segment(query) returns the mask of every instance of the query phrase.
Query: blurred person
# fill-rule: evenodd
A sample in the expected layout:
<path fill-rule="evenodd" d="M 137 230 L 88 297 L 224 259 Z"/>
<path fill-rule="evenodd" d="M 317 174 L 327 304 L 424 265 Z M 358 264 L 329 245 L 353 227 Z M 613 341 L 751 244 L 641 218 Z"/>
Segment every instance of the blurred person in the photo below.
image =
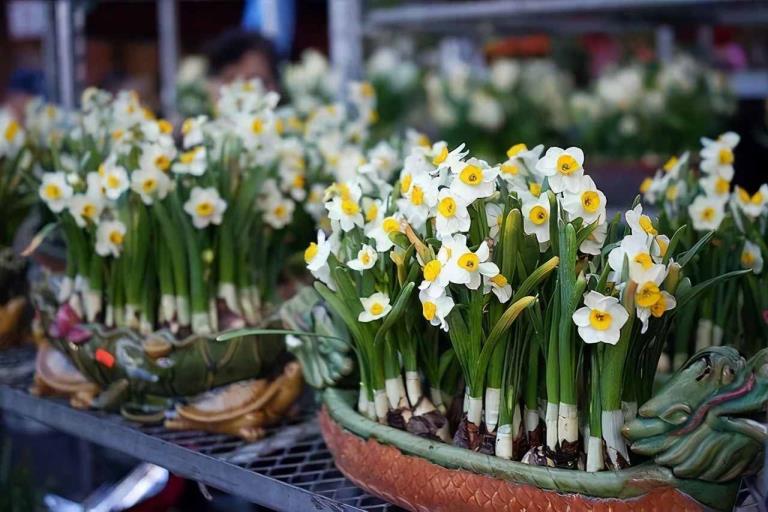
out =
<path fill-rule="evenodd" d="M 234 29 L 224 33 L 211 42 L 207 52 L 208 62 L 209 85 L 211 97 L 215 98 L 221 85 L 227 84 L 237 79 L 243 79 L 247 80 L 259 78 L 267 89 L 277 91 L 279 82 L 278 65 L 276 54 L 272 43 L 257 33 Z"/>

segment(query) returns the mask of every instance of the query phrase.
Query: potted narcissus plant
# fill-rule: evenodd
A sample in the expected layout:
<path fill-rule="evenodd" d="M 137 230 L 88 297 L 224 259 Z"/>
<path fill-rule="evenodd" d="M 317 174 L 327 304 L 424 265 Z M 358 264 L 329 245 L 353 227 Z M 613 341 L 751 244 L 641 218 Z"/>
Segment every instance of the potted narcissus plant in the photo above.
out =
<path fill-rule="evenodd" d="M 586 172 L 585 154 L 578 148 L 511 148 L 504 164 L 492 165 L 471 155 L 468 150 L 441 142 L 412 148 L 392 189 L 371 187 L 365 174 L 332 185 L 325 198 L 330 223 L 305 250 L 305 262 L 316 279 L 313 311 L 325 309 L 336 321 L 335 334 L 354 348 L 360 387 L 345 390 L 346 376 L 314 380 L 323 389 L 324 410 L 319 414 L 322 431 L 341 471 L 359 485 L 409 510 L 480 510 L 486 507 L 522 506 L 535 510 L 568 507 L 587 510 L 606 502 L 629 509 L 663 505 L 688 510 L 727 509 L 734 499 L 740 475 L 755 470 L 759 457 L 726 455 L 733 472 L 714 462 L 718 452 L 695 452 L 696 439 L 725 448 L 729 440 L 758 448 L 763 439 L 758 426 L 743 437 L 709 432 L 699 416 L 710 407 L 744 395 L 746 410 L 762 407 L 768 397 L 761 371 L 766 355 L 760 351 L 748 364 L 735 350 L 723 347 L 697 354 L 654 396 L 654 378 L 663 347 L 674 330 L 677 313 L 719 285 L 747 273 L 743 270 L 719 274 L 697 283 L 690 271 L 704 244 L 681 251 L 680 236 L 669 237 L 638 203 L 623 215 L 608 219 L 606 198 Z M 305 357 L 314 356 L 318 367 L 329 368 L 333 357 L 316 349 L 310 336 L 297 336 Z M 316 314 L 291 322 L 327 336 L 331 324 Z M 322 345 L 340 361 L 348 356 L 344 343 Z M 737 405 L 733 402 L 714 411 L 725 422 Z"/>

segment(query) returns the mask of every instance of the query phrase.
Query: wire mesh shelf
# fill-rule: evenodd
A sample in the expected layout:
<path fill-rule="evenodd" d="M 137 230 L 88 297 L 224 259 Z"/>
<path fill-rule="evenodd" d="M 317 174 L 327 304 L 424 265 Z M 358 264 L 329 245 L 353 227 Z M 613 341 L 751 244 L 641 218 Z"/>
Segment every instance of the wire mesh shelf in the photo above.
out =
<path fill-rule="evenodd" d="M 255 443 L 247 443 L 232 436 L 191 431 L 170 431 L 159 425 L 143 425 L 128 421 L 117 415 L 98 411 L 73 410 L 63 399 L 40 398 L 30 395 L 18 380 L 13 386 L 6 384 L 0 385 L 0 408 L 32 418 L 51 427 L 161 466 L 175 473 L 272 509 L 289 511 L 374 512 L 399 512 L 403 510 L 359 489 L 339 472 L 321 436 L 312 405 L 302 407 L 301 412 L 278 426 L 269 428 L 265 437 Z"/>

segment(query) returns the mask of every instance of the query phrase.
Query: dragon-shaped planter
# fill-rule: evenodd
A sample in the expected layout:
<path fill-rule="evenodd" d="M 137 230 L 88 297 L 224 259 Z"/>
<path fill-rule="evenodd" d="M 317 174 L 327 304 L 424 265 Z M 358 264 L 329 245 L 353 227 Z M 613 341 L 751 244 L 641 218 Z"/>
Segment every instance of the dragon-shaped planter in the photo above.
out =
<path fill-rule="evenodd" d="M 747 361 L 732 348 L 714 347 L 698 353 L 640 408 L 638 418 L 623 428 L 633 452 L 650 459 L 629 469 L 594 473 L 528 465 L 478 453 L 430 440 L 370 420 L 354 411 L 355 394 L 328 387 L 323 393 L 324 408 L 320 414 L 321 429 L 338 467 L 349 479 L 370 492 L 409 510 L 421 511 L 606 510 L 731 510 L 742 476 L 756 472 L 762 466 L 764 443 L 768 437 L 764 418 L 768 394 L 768 348 Z"/>
<path fill-rule="evenodd" d="M 37 354 L 34 394 L 68 396 L 73 407 L 120 410 L 124 416 L 134 421 L 161 422 L 167 417 L 166 411 L 181 399 L 189 404 L 176 405 L 174 413 L 165 422 L 170 429 L 196 429 L 236 435 L 251 440 L 261 436 L 263 427 L 277 420 L 297 398 L 302 388 L 301 371 L 296 363 L 290 363 L 280 372 L 286 359 L 284 335 L 278 334 L 245 335 L 222 341 L 216 341 L 217 335 L 192 335 L 178 340 L 169 330 L 160 330 L 146 336 L 127 328 L 108 329 L 98 325 L 83 324 L 70 306 L 56 307 L 50 299 L 41 294 L 34 298 L 47 339 Z"/>

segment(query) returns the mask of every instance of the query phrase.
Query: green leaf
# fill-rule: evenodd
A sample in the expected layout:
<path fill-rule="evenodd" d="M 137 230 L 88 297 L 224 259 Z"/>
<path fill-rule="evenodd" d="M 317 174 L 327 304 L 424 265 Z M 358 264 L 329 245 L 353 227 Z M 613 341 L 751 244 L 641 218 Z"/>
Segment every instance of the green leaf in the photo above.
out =
<path fill-rule="evenodd" d="M 558 256 L 553 256 L 530 274 L 521 285 L 513 296 L 512 301 L 515 302 L 519 300 L 524 296 L 530 293 L 541 284 L 558 265 L 560 261 Z"/>
<path fill-rule="evenodd" d="M 331 291 L 326 285 L 316 280 L 314 286 L 317 291 L 328 304 L 328 305 L 345 324 L 355 340 L 360 343 L 365 341 L 363 333 L 356 316 L 350 309 L 345 302 L 340 299 L 335 292 Z M 357 300 L 356 294 L 355 299 Z"/>
<path fill-rule="evenodd" d="M 714 231 L 710 231 L 704 235 L 695 243 L 691 249 L 683 253 L 681 253 L 678 262 L 683 269 L 711 239 L 714 235 Z"/>
<path fill-rule="evenodd" d="M 662 263 L 665 265 L 667 265 L 672 255 L 676 249 L 679 243 L 681 238 L 685 233 L 687 229 L 687 225 L 683 225 L 675 231 L 671 239 L 665 255 L 664 255 Z"/>
<path fill-rule="evenodd" d="M 332 335 L 301 331 L 295 330 L 277 329 L 249 328 L 242 328 L 224 332 L 216 337 L 215 340 L 221 342 L 230 340 L 234 338 L 255 335 L 289 335 L 322 338 L 326 338 L 341 341 L 346 345 L 346 340 L 340 337 Z"/>
<path fill-rule="evenodd" d="M 747 274 L 753 270 L 750 269 L 743 269 L 719 275 L 696 285 L 690 288 L 683 288 L 683 280 L 678 287 L 677 300 L 677 305 L 673 312 L 678 310 L 710 288 L 716 285 L 741 276 Z"/>

